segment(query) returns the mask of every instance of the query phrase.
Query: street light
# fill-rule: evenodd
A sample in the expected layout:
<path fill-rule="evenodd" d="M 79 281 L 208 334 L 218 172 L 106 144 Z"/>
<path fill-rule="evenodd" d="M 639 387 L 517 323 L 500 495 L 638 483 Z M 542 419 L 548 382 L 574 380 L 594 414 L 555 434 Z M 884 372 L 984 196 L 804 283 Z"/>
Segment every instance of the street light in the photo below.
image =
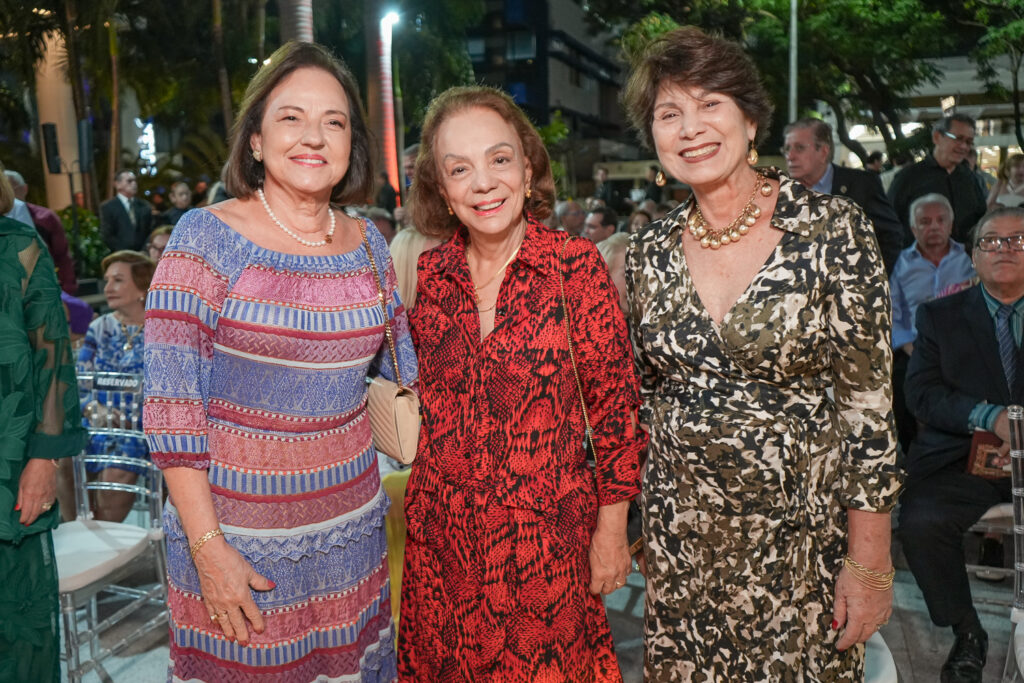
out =
<path fill-rule="evenodd" d="M 399 15 L 393 11 L 389 11 L 380 20 L 379 60 L 380 66 L 381 100 L 383 119 L 383 142 L 384 162 L 389 182 L 395 190 L 398 203 L 401 204 L 401 183 L 399 177 L 398 155 L 396 150 L 394 97 L 392 75 L 392 26 L 399 21 Z"/>

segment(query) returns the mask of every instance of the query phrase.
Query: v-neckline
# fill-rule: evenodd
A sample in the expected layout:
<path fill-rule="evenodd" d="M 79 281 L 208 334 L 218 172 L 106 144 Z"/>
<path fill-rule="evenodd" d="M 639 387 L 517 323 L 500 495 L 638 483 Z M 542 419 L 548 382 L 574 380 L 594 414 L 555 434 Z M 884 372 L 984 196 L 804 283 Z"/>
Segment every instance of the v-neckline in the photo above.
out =
<path fill-rule="evenodd" d="M 681 243 L 677 247 L 677 252 L 679 256 L 681 272 L 687 280 L 702 315 L 710 322 L 713 329 L 721 336 L 721 331 L 726 325 L 735 310 L 748 296 L 753 287 L 763 276 L 769 267 L 776 261 L 781 249 L 787 240 L 789 233 L 780 229 L 782 234 L 778 241 L 768 253 L 765 259 L 753 275 L 741 293 L 726 310 L 720 322 L 716 321 L 707 307 L 700 294 L 688 265 L 685 252 Z M 779 229 L 772 225 L 772 229 Z"/>

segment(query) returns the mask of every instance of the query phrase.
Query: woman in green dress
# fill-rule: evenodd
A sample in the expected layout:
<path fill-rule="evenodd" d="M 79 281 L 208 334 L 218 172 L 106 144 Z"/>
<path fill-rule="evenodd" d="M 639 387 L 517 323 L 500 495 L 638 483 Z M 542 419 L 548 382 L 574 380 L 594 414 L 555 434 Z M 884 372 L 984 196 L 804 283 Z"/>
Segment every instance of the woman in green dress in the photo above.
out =
<path fill-rule="evenodd" d="M 84 443 L 85 433 L 80 423 L 75 371 L 70 349 L 69 332 L 52 258 L 34 228 L 3 216 L 13 205 L 13 193 L 5 176 L 0 171 L 0 578 L 0 681 L 43 683 L 59 681 L 58 582 L 51 532 L 60 521 L 56 503 L 56 459 L 77 455 Z"/>

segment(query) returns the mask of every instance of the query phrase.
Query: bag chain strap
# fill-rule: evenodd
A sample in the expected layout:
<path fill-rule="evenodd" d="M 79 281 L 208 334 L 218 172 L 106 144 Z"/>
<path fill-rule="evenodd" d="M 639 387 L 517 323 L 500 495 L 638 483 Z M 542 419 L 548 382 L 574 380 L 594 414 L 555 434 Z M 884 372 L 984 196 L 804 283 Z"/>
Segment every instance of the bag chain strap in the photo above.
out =
<path fill-rule="evenodd" d="M 359 222 L 361 234 L 366 248 L 370 265 L 378 291 L 378 298 L 385 320 L 385 332 L 391 355 L 397 383 L 400 387 L 404 386 L 401 377 L 392 330 L 392 319 L 387 310 L 386 299 L 380 275 L 373 255 L 371 246 L 367 236 L 365 220 L 360 217 Z"/>
<path fill-rule="evenodd" d="M 565 249 L 572 238 L 570 236 L 563 243 L 560 255 L 560 266 L 558 270 L 562 303 L 570 357 L 586 428 L 586 436 L 596 460 L 596 450 L 592 437 L 592 430 L 585 401 L 580 377 L 577 366 L 571 332 L 569 308 L 565 294 L 564 277 L 561 266 L 564 262 L 563 258 Z"/>

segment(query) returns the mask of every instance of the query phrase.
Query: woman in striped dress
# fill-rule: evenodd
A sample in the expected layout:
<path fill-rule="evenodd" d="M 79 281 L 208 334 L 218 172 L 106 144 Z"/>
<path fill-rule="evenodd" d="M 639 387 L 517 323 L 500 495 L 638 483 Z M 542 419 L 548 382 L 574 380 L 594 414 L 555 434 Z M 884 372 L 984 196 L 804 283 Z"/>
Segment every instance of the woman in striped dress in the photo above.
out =
<path fill-rule="evenodd" d="M 402 378 L 416 379 L 415 358 L 385 241 L 371 224 L 351 218 L 330 205 L 365 201 L 373 182 L 368 136 L 352 74 L 325 50 L 313 44 L 288 44 L 276 52 L 250 83 L 234 131 L 225 184 L 236 199 L 186 214 L 176 227 L 157 270 L 147 301 L 145 426 L 153 460 L 163 467 L 170 496 L 165 512 L 171 616 L 170 681 L 391 681 L 396 674 L 384 528 L 388 500 L 381 488 L 365 405 L 367 373 L 394 376 L 384 341 L 384 325 L 393 323 Z M 381 310 L 367 246 L 380 269 L 388 302 L 388 319 Z"/>

